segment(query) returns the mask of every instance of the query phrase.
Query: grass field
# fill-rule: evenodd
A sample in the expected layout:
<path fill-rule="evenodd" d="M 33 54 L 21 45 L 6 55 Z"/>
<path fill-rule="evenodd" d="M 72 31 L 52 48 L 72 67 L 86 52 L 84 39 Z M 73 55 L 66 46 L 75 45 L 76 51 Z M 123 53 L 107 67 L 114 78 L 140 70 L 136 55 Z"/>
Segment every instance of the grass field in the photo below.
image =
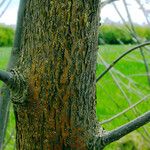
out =
<path fill-rule="evenodd" d="M 97 116 L 99 121 L 107 119 L 120 112 L 131 105 L 138 101 L 150 93 L 150 86 L 148 85 L 147 78 L 145 70 L 145 66 L 144 64 L 139 50 L 133 52 L 124 58 L 108 73 L 97 83 Z M 108 150 L 131 150 L 133 149 L 146 150 L 150 149 L 150 146 L 147 144 L 150 138 L 150 126 L 146 124 L 145 129 L 141 129 L 120 140 L 119 142 L 114 143 L 104 149 Z M 133 45 L 120 46 L 120 45 L 108 45 L 104 46 L 100 46 L 97 59 L 97 76 L 105 69 L 105 65 L 109 64 L 121 54 L 133 46 Z M 150 103 L 149 98 L 147 100 L 136 107 L 136 109 L 130 111 L 114 120 L 109 123 L 103 125 L 104 129 L 110 130 L 115 128 L 127 122 L 132 119 L 136 116 L 145 112 L 149 110 Z M 0 69 L 5 69 L 10 55 L 11 48 L 0 48 Z M 13 113 L 12 109 L 10 115 L 10 120 L 8 125 L 7 138 L 8 139 L 14 127 L 14 118 Z M 5 149 L 10 150 L 14 148 L 13 144 L 14 140 L 14 135 Z M 150 67 L 150 56 L 147 50 L 144 51 L 149 67 Z M 141 137 L 144 136 L 144 138 Z"/>
<path fill-rule="evenodd" d="M 108 73 L 97 83 L 97 116 L 100 121 L 107 119 L 117 114 L 128 107 L 141 99 L 145 96 L 149 94 L 150 88 L 147 81 L 147 75 L 145 70 L 145 66 L 139 50 L 136 50 L 125 57 Z M 140 150 L 150 149 L 149 145 L 146 146 L 146 139 L 150 139 L 150 127 L 148 124 L 145 129 L 141 129 L 136 132 L 134 132 L 124 139 L 120 140 L 123 144 L 118 143 L 112 144 L 105 149 L 116 149 L 116 146 L 120 145 L 121 149 L 126 149 L 128 150 L 136 148 Z M 121 54 L 129 49 L 135 45 L 119 46 L 121 45 L 107 45 L 105 46 L 100 46 L 97 61 L 97 76 L 106 68 L 105 65 L 111 64 L 111 62 L 117 58 Z M 115 128 L 123 124 L 129 122 L 127 121 L 133 119 L 137 116 L 149 110 L 150 102 L 150 98 L 147 98 L 146 101 L 137 106 L 136 109 L 128 111 L 127 113 L 108 123 L 103 125 L 104 129 L 110 130 Z M 144 49 L 144 53 L 149 67 L 150 67 L 150 56 L 148 51 Z M 143 140 L 139 134 L 145 135 Z M 148 132 L 148 136 L 146 135 Z M 143 141 L 143 143 L 141 142 L 139 141 Z M 141 145 L 140 147 L 139 142 Z"/>

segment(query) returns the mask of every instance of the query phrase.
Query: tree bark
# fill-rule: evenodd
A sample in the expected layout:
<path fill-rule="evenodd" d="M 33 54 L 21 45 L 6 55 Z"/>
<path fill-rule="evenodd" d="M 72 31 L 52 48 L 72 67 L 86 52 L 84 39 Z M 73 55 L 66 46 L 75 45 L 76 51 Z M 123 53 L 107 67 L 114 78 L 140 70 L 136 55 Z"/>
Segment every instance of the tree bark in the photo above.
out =
<path fill-rule="evenodd" d="M 21 43 L 21 54 L 18 62 L 16 66 L 13 70 L 18 76 L 17 81 L 20 81 L 17 89 L 23 89 L 16 92 L 12 91 L 12 100 L 14 103 L 14 108 L 16 120 L 16 141 L 17 149 L 21 150 L 44 149 L 42 150 L 50 149 L 54 150 L 65 149 L 89 149 L 91 140 L 97 133 L 98 129 L 95 110 L 96 98 L 95 88 L 96 80 L 95 74 L 96 68 L 97 40 L 97 36 L 99 9 L 99 0 L 70 0 L 66 1 L 46 0 L 30 0 L 26 2 Z M 21 82 L 22 78 L 23 78 L 25 82 Z"/>
<path fill-rule="evenodd" d="M 22 0 L 22 15 L 16 38 L 16 42 L 17 47 L 12 53 L 11 59 L 13 63 L 10 72 L 0 71 L 0 80 L 7 84 L 11 92 L 11 99 L 14 105 L 14 109 L 16 120 L 16 145 L 18 150 L 27 150 L 38 149 L 42 150 L 83 149 L 95 150 L 102 149 L 108 144 L 122 137 L 136 129 L 142 126 L 150 121 L 150 112 L 148 112 L 129 123 L 110 132 L 107 132 L 102 129 L 96 119 L 95 105 L 96 103 L 96 95 L 95 88 L 96 80 L 95 73 L 96 69 L 97 39 L 97 32 L 99 19 L 99 0 L 87 0 L 86 2 L 83 0 L 75 0 L 63 1 L 55 0 L 51 1 L 47 0 L 30 0 L 26 1 Z"/>
<path fill-rule="evenodd" d="M 5 85 L 3 85 L 0 91 L 0 132 L 0 149 L 3 149 L 3 145 L 6 132 L 7 126 L 7 122 L 9 117 L 10 101 L 10 93 L 9 88 Z M 18 14 L 18 18 L 16 30 L 15 35 L 14 43 L 13 48 L 11 52 L 11 55 L 7 69 L 7 71 L 9 71 L 16 66 L 18 58 L 19 58 L 20 52 L 20 44 L 22 32 L 22 28 L 24 16 L 24 12 L 26 3 L 27 0 L 20 0 L 20 4 Z"/>

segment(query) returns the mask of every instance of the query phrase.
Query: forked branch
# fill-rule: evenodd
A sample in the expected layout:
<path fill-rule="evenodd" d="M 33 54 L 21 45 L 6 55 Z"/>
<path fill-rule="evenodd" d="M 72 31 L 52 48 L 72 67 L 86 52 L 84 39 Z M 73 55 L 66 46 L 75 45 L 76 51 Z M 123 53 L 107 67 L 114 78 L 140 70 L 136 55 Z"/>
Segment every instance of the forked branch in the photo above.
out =
<path fill-rule="evenodd" d="M 99 138 L 97 142 L 101 144 L 100 145 L 102 144 L 104 147 L 112 142 L 113 142 L 120 139 L 121 138 L 131 132 L 148 123 L 149 121 L 150 123 L 150 111 L 147 112 L 141 116 L 126 124 L 112 131 L 111 131 Z"/>

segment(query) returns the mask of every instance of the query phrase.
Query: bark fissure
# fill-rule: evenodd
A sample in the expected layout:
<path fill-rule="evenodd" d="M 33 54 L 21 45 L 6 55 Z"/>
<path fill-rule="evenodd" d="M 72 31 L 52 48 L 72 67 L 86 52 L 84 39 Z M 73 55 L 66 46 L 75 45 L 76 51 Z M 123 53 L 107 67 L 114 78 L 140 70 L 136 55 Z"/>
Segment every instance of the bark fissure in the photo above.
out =
<path fill-rule="evenodd" d="M 114 131 L 108 133 L 103 130 L 98 123 L 96 117 L 96 89 L 95 91 L 96 80 L 95 73 L 96 69 L 97 41 L 98 37 L 97 32 L 99 19 L 99 0 L 81 0 L 63 0 L 65 1 L 55 0 L 30 0 L 25 3 L 22 14 L 23 16 L 21 26 L 22 27 L 18 34 L 20 46 L 17 42 L 19 54 L 17 56 L 18 60 L 13 67 L 11 74 L 4 72 L 0 72 L 0 79 L 7 83 L 10 79 L 13 84 L 9 86 L 12 90 L 12 100 L 14 104 L 14 109 L 16 120 L 16 145 L 18 150 L 28 150 L 39 149 L 43 150 L 80 149 L 102 149 L 109 143 L 117 139 L 117 133 L 119 138 L 124 135 L 134 130 L 134 125 L 137 128 L 149 121 L 149 113 L 145 116 Z M 127 132 L 125 127 L 129 127 Z M 141 119 L 143 123 L 140 123 Z"/>
<path fill-rule="evenodd" d="M 32 149 L 36 148 L 47 149 L 71 149 L 80 148 L 85 150 L 88 146 L 88 142 L 93 136 L 93 132 L 96 132 L 97 123 L 95 109 L 95 78 L 96 64 L 97 42 L 97 32 L 94 28 L 98 28 L 98 1 L 89 1 L 87 2 L 70 0 L 62 2 L 60 1 L 47 1 L 34 0 L 32 1 L 28 1 L 26 5 L 26 13 L 24 17 L 23 31 L 21 43 L 22 53 L 19 61 L 17 67 L 24 77 L 25 77 L 28 88 L 26 97 L 27 101 L 26 105 L 15 105 L 17 128 L 17 143 L 20 143 L 18 149 Z M 93 12 L 92 19 L 90 14 L 92 14 Z"/>

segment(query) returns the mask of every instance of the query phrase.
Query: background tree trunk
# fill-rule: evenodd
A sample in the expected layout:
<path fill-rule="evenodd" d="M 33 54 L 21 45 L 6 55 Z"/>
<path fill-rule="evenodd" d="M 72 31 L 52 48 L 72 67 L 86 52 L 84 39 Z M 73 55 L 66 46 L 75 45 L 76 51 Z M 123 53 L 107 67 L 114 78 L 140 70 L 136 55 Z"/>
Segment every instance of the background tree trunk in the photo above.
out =
<path fill-rule="evenodd" d="M 95 88 L 96 80 L 95 76 L 96 66 L 96 57 L 98 46 L 97 30 L 98 26 L 99 10 L 99 0 L 69 0 L 65 1 L 47 0 L 30 0 L 26 2 L 25 13 L 23 21 L 23 28 L 21 40 L 21 54 L 18 63 L 12 72 L 17 76 L 16 81 L 21 77 L 25 80 L 22 82 L 17 82 L 19 87 L 15 88 L 15 92 L 12 92 L 12 99 L 14 103 L 14 107 L 16 120 L 17 138 L 17 149 L 25 150 L 28 149 L 45 149 L 88 149 L 91 141 L 97 132 L 97 125 L 95 108 L 96 98 Z"/>
<path fill-rule="evenodd" d="M 10 93 L 9 88 L 5 85 L 4 84 L 0 91 L 0 132 L 0 149 L 3 149 L 3 145 L 6 132 L 7 126 L 7 122 L 9 117 L 10 101 Z M 26 2 L 26 0 L 20 0 L 20 4 L 18 14 L 18 18 L 16 30 L 15 34 L 15 38 L 13 48 L 11 52 L 11 55 L 7 69 L 7 71 L 9 71 L 16 66 L 17 61 L 19 57 L 20 52 L 21 38 L 23 26 L 22 24 L 23 22 L 25 8 Z"/>

